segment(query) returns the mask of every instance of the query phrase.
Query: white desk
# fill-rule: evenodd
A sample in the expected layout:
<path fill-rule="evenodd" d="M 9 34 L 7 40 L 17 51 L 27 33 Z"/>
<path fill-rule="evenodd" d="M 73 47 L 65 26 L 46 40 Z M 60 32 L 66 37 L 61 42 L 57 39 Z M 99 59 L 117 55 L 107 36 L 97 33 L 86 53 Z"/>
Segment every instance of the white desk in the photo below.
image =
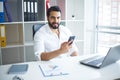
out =
<path fill-rule="evenodd" d="M 116 78 L 119 78 L 120 76 L 120 61 L 118 62 L 103 68 L 99 69 L 97 69 L 90 67 L 80 64 L 79 63 L 80 60 L 85 58 L 85 56 L 81 56 L 83 57 L 71 57 L 64 59 L 58 59 L 50 61 L 40 61 L 32 62 L 28 62 L 26 63 L 30 65 L 29 66 L 28 70 L 25 74 L 17 75 L 23 78 L 25 80 L 112 80 Z M 43 63 L 47 64 L 48 63 L 50 62 L 53 63 L 61 63 L 59 64 L 63 65 L 64 68 L 69 71 L 69 75 L 56 76 L 50 77 L 44 77 L 39 67 L 37 66 Z M 11 65 L 10 64 L 8 65 L 4 65 L 0 66 L 0 80 L 12 80 L 12 78 L 16 75 L 14 74 L 7 74 L 8 70 Z"/>

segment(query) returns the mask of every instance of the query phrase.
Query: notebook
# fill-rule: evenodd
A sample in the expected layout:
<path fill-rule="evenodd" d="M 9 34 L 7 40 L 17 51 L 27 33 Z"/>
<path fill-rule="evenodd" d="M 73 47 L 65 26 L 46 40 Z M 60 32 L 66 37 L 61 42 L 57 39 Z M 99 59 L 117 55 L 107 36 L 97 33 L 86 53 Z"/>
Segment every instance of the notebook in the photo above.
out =
<path fill-rule="evenodd" d="M 11 66 L 8 71 L 8 74 L 22 74 L 26 72 L 27 72 L 28 68 L 28 64 L 14 64 L 16 65 L 11 65 Z"/>
<path fill-rule="evenodd" d="M 117 46 L 110 47 L 109 51 L 108 51 L 106 56 L 96 55 L 98 56 L 91 57 L 80 61 L 80 63 L 85 65 L 97 68 L 101 68 L 109 65 L 113 63 L 114 63 L 120 59 L 120 45 L 115 45 Z"/>
<path fill-rule="evenodd" d="M 42 72 L 44 77 L 57 76 L 64 75 L 68 75 L 69 74 L 67 70 L 63 69 L 65 68 L 61 66 L 63 65 L 54 64 L 50 63 L 48 64 L 40 64 L 39 67 Z"/>

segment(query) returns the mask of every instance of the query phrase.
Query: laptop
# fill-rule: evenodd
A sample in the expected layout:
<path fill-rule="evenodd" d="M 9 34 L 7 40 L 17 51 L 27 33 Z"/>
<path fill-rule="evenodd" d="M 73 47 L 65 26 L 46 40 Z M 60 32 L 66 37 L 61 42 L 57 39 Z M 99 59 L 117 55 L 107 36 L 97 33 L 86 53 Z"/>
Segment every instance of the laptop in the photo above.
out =
<path fill-rule="evenodd" d="M 88 58 L 80 61 L 81 65 L 82 64 L 96 68 L 101 68 L 109 65 L 113 63 L 114 63 L 120 59 L 120 45 L 115 45 L 117 46 L 110 47 L 110 48 L 106 55 L 105 56 L 101 56 L 99 55 Z"/>

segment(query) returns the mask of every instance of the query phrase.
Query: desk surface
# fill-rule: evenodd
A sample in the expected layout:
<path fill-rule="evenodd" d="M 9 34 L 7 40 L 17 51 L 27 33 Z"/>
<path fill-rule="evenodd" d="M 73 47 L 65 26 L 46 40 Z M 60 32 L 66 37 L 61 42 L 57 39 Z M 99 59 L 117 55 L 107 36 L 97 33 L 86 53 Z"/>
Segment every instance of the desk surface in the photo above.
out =
<path fill-rule="evenodd" d="M 87 57 L 85 56 L 80 56 L 78 57 L 70 57 L 62 59 L 57 59 L 50 61 L 38 61 L 34 62 L 18 63 L 19 64 L 28 64 L 29 66 L 28 71 L 24 74 L 20 74 L 16 76 L 22 77 L 25 80 L 112 80 L 120 77 L 120 61 L 116 63 L 110 65 L 100 69 L 98 69 L 86 66 L 79 63 L 79 61 Z M 69 71 L 69 75 L 56 76 L 48 77 L 44 77 L 39 67 L 40 63 L 41 64 L 45 63 L 43 64 L 54 63 L 58 63 L 62 65 L 65 69 Z M 10 69 L 11 64 L 7 65 L 1 65 L 0 68 L 0 80 L 12 80 L 13 78 L 16 74 L 7 74 L 9 67 Z"/>

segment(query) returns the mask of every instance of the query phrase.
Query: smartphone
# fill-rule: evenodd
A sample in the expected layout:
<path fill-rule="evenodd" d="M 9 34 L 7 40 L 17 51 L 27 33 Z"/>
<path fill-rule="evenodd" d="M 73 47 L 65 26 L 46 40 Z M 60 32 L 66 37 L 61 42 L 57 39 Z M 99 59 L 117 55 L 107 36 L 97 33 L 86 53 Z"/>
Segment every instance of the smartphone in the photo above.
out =
<path fill-rule="evenodd" d="M 73 42 L 75 38 L 75 36 L 70 36 L 68 40 L 69 41 L 67 42 L 72 41 L 69 45 L 71 45 Z"/>

